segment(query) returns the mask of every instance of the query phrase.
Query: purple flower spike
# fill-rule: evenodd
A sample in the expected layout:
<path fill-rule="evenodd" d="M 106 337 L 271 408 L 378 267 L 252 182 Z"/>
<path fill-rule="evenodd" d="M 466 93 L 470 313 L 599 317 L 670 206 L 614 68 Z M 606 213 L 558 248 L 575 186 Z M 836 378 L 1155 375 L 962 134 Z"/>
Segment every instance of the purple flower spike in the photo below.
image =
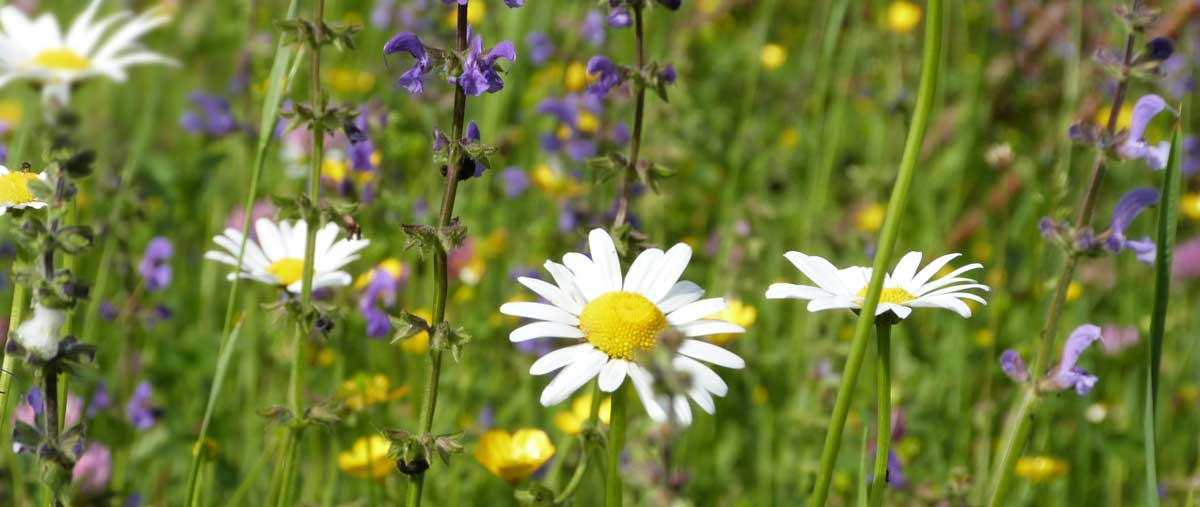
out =
<path fill-rule="evenodd" d="M 1023 359 L 1017 351 L 1009 349 L 1003 352 L 1000 358 L 1000 363 L 1002 371 L 1010 378 L 1015 381 L 1023 383 L 1029 380 L 1029 372 Z"/>
<path fill-rule="evenodd" d="M 528 47 L 528 53 L 530 61 L 536 66 L 540 66 L 552 57 L 555 51 L 555 47 L 549 37 L 541 32 L 531 32 L 526 38 L 526 43 Z"/>
<path fill-rule="evenodd" d="M 173 254 L 173 245 L 166 237 L 156 237 L 148 243 L 139 267 L 139 271 L 143 279 L 146 289 L 151 292 L 162 290 L 169 286 L 172 276 L 172 270 L 169 262 Z"/>
<path fill-rule="evenodd" d="M 467 126 L 464 141 L 469 144 L 481 141 L 481 134 L 477 124 L 473 121 L 470 121 Z"/>
<path fill-rule="evenodd" d="M 587 66 L 587 73 L 590 75 L 599 75 L 596 80 L 588 89 L 589 93 L 596 97 L 601 98 L 607 95 L 610 90 L 620 84 L 622 80 L 622 76 L 617 67 L 611 60 L 606 57 L 598 54 L 590 59 Z"/>
<path fill-rule="evenodd" d="M 1140 98 L 1135 105 L 1132 114 L 1131 123 L 1126 140 L 1118 149 L 1118 154 L 1127 159 L 1144 159 L 1151 169 L 1158 170 L 1165 168 L 1170 150 L 1170 142 L 1162 141 L 1152 147 L 1144 140 L 1144 132 L 1149 123 L 1154 117 L 1165 109 L 1169 109 L 1164 99 L 1154 94 L 1149 94 Z"/>
<path fill-rule="evenodd" d="M 1076 328 L 1071 334 L 1065 343 L 1061 360 L 1059 366 L 1051 373 L 1050 378 L 1054 385 L 1062 389 L 1073 389 L 1081 396 L 1088 394 L 1099 379 L 1084 370 L 1075 366 L 1081 354 L 1090 346 L 1101 338 L 1101 328 L 1092 324 L 1085 324 Z"/>
<path fill-rule="evenodd" d="M 1155 255 L 1155 245 L 1149 237 L 1136 240 L 1130 240 L 1125 237 L 1125 231 L 1136 216 L 1146 208 L 1156 204 L 1159 199 L 1159 193 L 1156 189 L 1148 187 L 1133 189 L 1120 198 L 1113 211 L 1108 238 L 1104 246 L 1113 252 L 1119 252 L 1126 249 L 1134 251 L 1137 258 L 1142 263 L 1153 264 Z"/>
<path fill-rule="evenodd" d="M 384 56 L 400 52 L 407 52 L 416 60 L 414 66 L 401 75 L 397 83 L 413 94 L 423 93 L 423 86 L 422 76 L 432 68 L 432 62 L 423 44 L 415 34 L 408 32 L 402 32 L 392 37 L 384 46 Z"/>
<path fill-rule="evenodd" d="M 616 29 L 628 28 L 632 23 L 632 16 L 628 9 L 623 7 L 619 7 L 612 10 L 607 18 L 607 22 L 610 27 Z"/>
<path fill-rule="evenodd" d="M 605 18 L 601 12 L 597 10 L 593 10 L 588 12 L 580 28 L 580 32 L 581 38 L 593 47 L 600 46 L 604 44 L 606 37 L 604 26 L 605 24 Z"/>
<path fill-rule="evenodd" d="M 160 414 L 159 410 L 155 408 L 151 405 L 152 388 L 149 382 L 143 381 L 137 385 L 133 394 L 126 406 L 126 416 L 134 427 L 141 430 L 147 429 L 153 426 L 156 422 Z"/>
<path fill-rule="evenodd" d="M 485 93 L 496 93 L 504 87 L 504 81 L 496 69 L 496 61 L 502 59 L 512 62 L 516 62 L 516 54 L 515 47 L 511 41 L 502 41 L 484 55 L 482 39 L 479 35 L 472 37 L 470 49 L 463 67 L 463 73 L 455 80 L 463 89 L 466 94 L 472 96 L 479 96 Z"/>
<path fill-rule="evenodd" d="M 510 8 L 518 8 L 524 6 L 524 0 L 504 0 L 505 5 Z"/>
<path fill-rule="evenodd" d="M 228 101 L 219 96 L 201 92 L 193 92 L 189 99 L 193 109 L 185 113 L 181 118 L 180 123 L 186 131 L 195 134 L 202 134 L 214 137 L 219 137 L 237 131 L 239 126 L 231 111 Z"/>
<path fill-rule="evenodd" d="M 518 167 L 508 167 L 501 172 L 501 180 L 505 195 L 510 198 L 515 197 L 525 192 L 530 187 L 530 180 L 525 171 Z"/>

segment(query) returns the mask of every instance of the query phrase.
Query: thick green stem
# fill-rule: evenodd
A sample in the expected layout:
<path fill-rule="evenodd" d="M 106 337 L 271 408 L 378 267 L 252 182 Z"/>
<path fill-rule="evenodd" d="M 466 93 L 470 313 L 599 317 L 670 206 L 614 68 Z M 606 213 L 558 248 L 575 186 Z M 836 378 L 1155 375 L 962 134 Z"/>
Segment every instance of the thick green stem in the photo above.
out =
<path fill-rule="evenodd" d="M 620 474 L 621 455 L 624 447 L 625 439 L 627 397 L 624 385 L 612 394 L 611 403 L 610 424 L 608 446 L 608 453 L 606 483 L 606 507 L 621 507 L 623 503 L 622 490 L 623 486 Z"/>
<path fill-rule="evenodd" d="M 444 188 L 437 227 L 442 228 L 449 226 L 453 218 L 453 211 L 462 165 L 460 160 L 462 153 L 460 142 L 463 136 L 465 122 L 466 100 L 465 89 L 456 85 L 453 116 L 452 136 L 448 149 L 448 161 Z M 436 407 L 443 351 L 431 346 L 429 367 L 420 417 L 420 434 L 431 432 Z M 447 253 L 439 249 L 434 256 L 434 280 L 435 290 L 432 317 L 432 326 L 444 323 L 449 282 Z M 467 50 L 468 6 L 465 2 L 457 7 L 457 47 L 459 52 Z M 425 473 L 421 472 L 411 476 L 406 501 L 407 507 L 419 507 L 421 503 Z"/>
<path fill-rule="evenodd" d="M 876 326 L 877 360 L 877 413 L 876 446 L 873 481 L 871 485 L 869 500 L 870 507 L 879 507 L 882 503 L 882 499 L 889 479 L 888 474 L 888 462 L 891 439 L 891 361 L 890 344 L 891 324 L 879 322 Z"/>
<path fill-rule="evenodd" d="M 627 218 L 637 166 L 639 160 L 644 113 L 645 95 L 645 85 L 639 81 L 634 82 L 636 98 L 635 117 L 630 145 L 630 155 L 628 164 L 621 176 L 617 208 L 614 219 L 613 227 L 618 228 L 625 224 Z M 635 2 L 633 6 L 635 26 L 637 68 L 639 72 L 644 66 L 644 46 L 643 7 L 641 3 Z"/>
<path fill-rule="evenodd" d="M 4 426 L 9 422 L 9 408 L 11 396 L 13 373 L 17 358 L 11 354 L 5 354 L 2 365 L 0 365 L 0 435 L 9 435 Z M 25 286 L 14 282 L 12 300 L 8 325 L 8 339 L 13 340 L 12 333 L 21 322 L 24 317 L 24 312 L 28 303 L 26 290 Z M 5 445 L 0 448 L 7 449 Z"/>
<path fill-rule="evenodd" d="M 868 335 L 875 320 L 875 313 L 881 293 L 885 274 L 894 250 L 910 187 L 920 155 L 934 102 L 940 71 L 940 58 L 944 24 L 942 0 L 928 0 L 927 7 L 922 69 L 916 104 L 893 192 L 889 202 L 876 254 L 872 275 L 858 320 L 847 361 L 838 390 L 836 401 L 823 449 L 816 483 L 809 503 L 810 507 L 822 507 L 826 504 L 846 420 L 852 400 L 857 379 L 868 342 Z"/>

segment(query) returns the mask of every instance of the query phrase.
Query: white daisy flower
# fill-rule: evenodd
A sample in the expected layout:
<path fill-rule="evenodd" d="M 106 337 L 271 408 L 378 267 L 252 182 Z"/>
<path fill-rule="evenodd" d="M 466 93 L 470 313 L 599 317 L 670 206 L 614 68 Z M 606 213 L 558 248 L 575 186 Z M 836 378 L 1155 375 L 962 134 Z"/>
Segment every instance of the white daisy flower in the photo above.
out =
<path fill-rule="evenodd" d="M 0 215 L 4 214 L 10 209 L 16 209 L 33 208 L 38 209 L 46 207 L 47 203 L 38 200 L 33 196 L 28 187 L 28 183 L 35 178 L 45 182 L 47 178 L 46 172 L 37 173 L 18 171 L 11 171 L 6 167 L 0 164 Z"/>
<path fill-rule="evenodd" d="M 256 239 L 247 239 L 240 277 L 282 287 L 293 294 L 301 292 L 305 249 L 307 236 L 307 226 L 305 220 L 299 220 L 294 225 L 287 220 L 276 223 L 263 217 L 255 222 Z M 369 240 L 338 239 L 340 230 L 336 223 L 328 223 L 316 233 L 313 282 L 312 289 L 346 286 L 352 284 L 352 276 L 340 269 L 358 258 L 357 253 L 369 244 Z M 228 227 L 222 235 L 216 236 L 213 241 L 225 251 L 207 251 L 204 258 L 237 267 L 237 256 L 243 237 L 242 231 Z M 232 281 L 239 274 L 231 273 L 228 278 Z"/>
<path fill-rule="evenodd" d="M 722 379 L 702 361 L 729 368 L 744 368 L 744 359 L 719 346 L 692 338 L 717 334 L 745 332 L 742 327 L 725 321 L 705 319 L 726 307 L 723 298 L 701 299 L 705 292 L 693 282 L 679 280 L 691 257 L 691 248 L 679 243 L 668 250 L 650 249 L 639 254 L 623 277 L 615 245 L 607 232 L 596 228 L 589 235 L 591 257 L 578 253 L 567 253 L 560 264 L 548 260 L 544 265 L 556 283 L 523 277 L 518 281 L 550 303 L 518 302 L 503 304 L 500 312 L 537 321 L 513 330 L 509 340 L 519 342 L 546 337 L 576 339 L 581 342 L 546 354 L 531 365 L 530 373 L 538 376 L 560 371 L 543 391 L 539 401 L 547 407 L 564 401 L 585 384 L 598 376 L 600 390 L 613 393 L 629 377 L 648 414 L 656 421 L 666 421 L 669 413 L 684 425 L 692 421 L 688 397 L 710 415 L 716 409 L 711 395 L 724 396 L 729 388 Z M 685 337 L 672 362 L 675 368 L 688 373 L 692 383 L 685 396 L 668 397 L 654 394 L 652 374 L 634 358 L 655 348 L 659 335 L 670 327 Z"/>
<path fill-rule="evenodd" d="M 910 252 L 901 258 L 894 271 L 886 275 L 876 312 L 877 316 L 890 311 L 898 318 L 905 319 L 915 307 L 935 307 L 953 311 L 964 317 L 971 317 L 971 308 L 962 300 L 970 300 L 987 305 L 983 298 L 967 291 L 977 289 L 988 291 L 988 287 L 972 279 L 960 277 L 963 273 L 982 268 L 981 264 L 976 263 L 961 267 L 936 280 L 934 278 L 948 263 L 961 255 L 957 253 L 941 256 L 918 271 L 922 256 L 921 252 Z M 793 251 L 785 254 L 786 258 L 818 286 L 777 283 L 770 286 L 766 294 L 769 299 L 801 299 L 810 301 L 807 308 L 811 312 L 842 308 L 856 310 L 861 308 L 872 273 L 872 268 L 857 266 L 839 269 L 823 258 Z"/>
<path fill-rule="evenodd" d="M 0 8 L 0 87 L 13 80 L 28 79 L 42 84 L 43 100 L 64 105 L 68 102 L 70 87 L 74 82 L 96 76 L 104 76 L 118 82 L 126 80 L 126 68 L 133 65 L 152 63 L 174 63 L 171 59 L 141 48 L 136 40 L 149 31 L 165 24 L 170 20 L 160 10 L 147 12 L 135 17 L 129 12 L 121 11 L 98 20 L 94 19 L 102 0 L 93 0 L 73 22 L 64 35 L 53 15 L 45 13 L 32 20 L 17 8 L 12 6 Z"/>

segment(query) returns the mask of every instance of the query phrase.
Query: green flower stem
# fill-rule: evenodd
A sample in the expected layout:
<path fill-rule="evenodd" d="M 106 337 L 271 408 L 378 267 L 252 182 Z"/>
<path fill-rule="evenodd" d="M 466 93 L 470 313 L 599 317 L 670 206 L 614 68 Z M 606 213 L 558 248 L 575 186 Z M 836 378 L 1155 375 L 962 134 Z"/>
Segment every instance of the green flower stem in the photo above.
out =
<path fill-rule="evenodd" d="M 1033 367 L 1029 370 L 1031 381 L 1015 405 L 1011 410 L 998 464 L 993 470 L 988 507 L 999 507 L 1003 503 L 1017 458 L 1026 441 L 1032 421 L 1040 404 L 1040 391 L 1039 382 L 1046 372 L 1049 358 L 1053 352 L 1060 318 L 1068 289 L 1078 262 L 1079 253 L 1069 252 L 1065 258 L 1057 279 L 1040 335 Z M 1088 183 L 1076 216 L 1075 227 L 1081 229 L 1088 227 L 1091 222 L 1105 174 L 1107 156 L 1104 150 L 1097 150 Z M 1117 130 L 1117 122 L 1125 97 L 1134 56 L 1135 33 L 1131 31 L 1127 36 L 1123 59 L 1123 69 L 1116 93 L 1110 106 L 1105 137 L 1110 139 Z M 1133 0 L 1130 10 L 1137 11 L 1139 0 Z"/>
<path fill-rule="evenodd" d="M 576 440 L 580 441 L 581 455 L 571 479 L 561 492 L 554 500 L 555 505 L 562 504 L 572 497 L 585 475 L 590 455 L 590 444 L 587 438 L 581 434 Z M 599 411 L 602 393 L 599 388 L 598 379 L 592 385 L 588 421 L 584 424 L 583 429 L 599 427 Z"/>
<path fill-rule="evenodd" d="M 9 410 L 12 387 L 13 371 L 17 359 L 15 355 L 5 354 L 0 370 L 0 435 L 4 435 L 0 439 L 0 448 L 9 449 L 4 440 L 10 433 L 4 428 L 9 420 Z M 26 286 L 14 282 L 10 316 L 8 323 L 8 340 L 13 340 L 13 332 L 23 319 L 24 313 L 28 302 Z"/>
<path fill-rule="evenodd" d="M 310 329 L 297 322 L 293 340 L 293 351 L 289 378 L 288 405 L 293 418 L 287 437 L 287 450 L 285 456 L 283 481 L 278 499 L 278 507 L 291 507 L 300 450 L 301 437 L 305 426 L 303 399 L 306 360 L 305 347 Z M 316 215 L 307 217 L 306 239 L 300 299 L 301 308 L 306 310 L 311 306 L 313 286 L 315 240 L 320 220 Z M 324 126 L 318 120 L 310 123 L 312 138 L 308 184 L 308 201 L 315 206 L 319 200 L 320 171 L 323 160 Z M 325 101 L 320 79 L 321 53 L 319 44 L 326 34 L 318 33 L 318 45 L 310 53 L 310 80 L 309 85 L 310 105 L 316 118 L 323 117 L 325 109 Z M 312 23 L 317 27 L 323 26 L 324 0 L 315 0 Z"/>
<path fill-rule="evenodd" d="M 455 86 L 452 137 L 449 144 L 446 176 L 438 222 L 439 229 L 450 225 L 459 181 L 461 150 L 459 143 L 463 136 L 466 106 L 466 91 L 460 86 Z M 430 362 L 421 411 L 419 433 L 423 434 L 431 431 L 436 407 L 443 354 L 443 350 L 430 346 Z M 431 325 L 436 326 L 444 322 L 449 282 L 447 253 L 439 248 L 434 257 L 434 280 L 435 290 Z M 407 507 L 420 507 L 426 473 L 422 472 L 410 476 L 410 484 L 407 490 L 406 503 Z M 456 40 L 458 51 L 467 51 L 468 5 L 462 4 L 457 7 L 457 21 Z"/>
<path fill-rule="evenodd" d="M 870 507 L 878 507 L 882 505 L 882 501 L 888 480 L 888 462 L 891 439 L 891 355 L 890 338 L 892 325 L 887 323 L 876 323 L 877 358 L 877 412 L 876 449 L 874 467 L 874 478 L 870 488 L 869 503 Z"/>
<path fill-rule="evenodd" d="M 636 97 L 635 116 L 632 136 L 630 142 L 630 155 L 627 167 L 621 174 L 620 185 L 620 192 L 613 224 L 613 228 L 618 228 L 625 224 L 632 193 L 640 151 L 644 113 L 645 95 L 645 88 L 644 83 L 635 80 L 634 84 Z M 644 50 L 643 3 L 635 1 L 632 5 L 634 15 L 636 44 L 637 71 L 644 69 Z"/>
<path fill-rule="evenodd" d="M 606 507 L 619 507 L 623 506 L 622 481 L 620 475 L 620 462 L 625 440 L 627 402 L 626 383 L 612 393 L 611 402 L 610 424 L 608 444 L 608 454 L 606 484 Z"/>
<path fill-rule="evenodd" d="M 925 28 L 922 69 L 916 104 L 895 184 L 883 224 L 871 278 L 855 330 L 850 351 L 839 387 L 832 416 L 823 449 L 816 484 L 809 502 L 810 507 L 823 507 L 826 503 L 845 424 L 853 397 L 855 386 L 868 342 L 868 334 L 875 319 L 875 313 L 882 290 L 883 281 L 894 250 L 910 187 L 920 155 L 935 98 L 940 69 L 940 59 L 944 25 L 942 0 L 928 0 L 926 7 L 927 15 Z"/>

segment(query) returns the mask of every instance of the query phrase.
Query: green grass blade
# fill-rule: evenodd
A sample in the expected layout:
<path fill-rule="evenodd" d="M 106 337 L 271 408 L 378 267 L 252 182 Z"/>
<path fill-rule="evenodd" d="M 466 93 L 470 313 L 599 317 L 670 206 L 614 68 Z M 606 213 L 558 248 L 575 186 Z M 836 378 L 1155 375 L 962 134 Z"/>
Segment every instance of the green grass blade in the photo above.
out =
<path fill-rule="evenodd" d="M 1181 181 L 1181 143 L 1180 128 L 1177 124 L 1172 140 L 1170 157 L 1163 178 L 1156 229 L 1155 290 L 1153 309 L 1147 353 L 1147 396 L 1143 421 L 1146 481 L 1146 506 L 1157 507 L 1159 503 L 1156 438 L 1157 404 L 1161 358 L 1164 338 L 1166 313 L 1169 302 L 1172 257 L 1178 219 Z"/>
<path fill-rule="evenodd" d="M 202 462 L 202 451 L 214 410 L 219 398 L 233 352 L 236 348 L 244 318 L 244 315 L 237 323 L 230 334 L 228 340 L 221 344 L 214 376 L 197 440 L 193 450 L 192 470 L 189 475 L 189 504 L 194 503 L 197 496 L 199 467 Z"/>

